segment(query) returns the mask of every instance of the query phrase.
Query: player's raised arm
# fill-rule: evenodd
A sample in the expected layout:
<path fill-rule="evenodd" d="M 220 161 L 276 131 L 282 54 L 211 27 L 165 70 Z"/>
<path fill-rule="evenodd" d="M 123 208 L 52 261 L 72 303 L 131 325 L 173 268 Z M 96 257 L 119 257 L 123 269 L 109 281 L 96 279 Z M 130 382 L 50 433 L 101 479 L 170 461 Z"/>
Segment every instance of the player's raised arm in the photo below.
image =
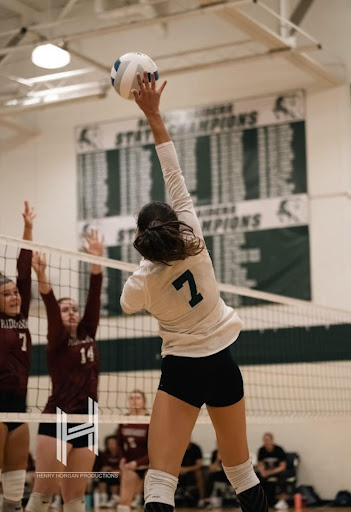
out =
<path fill-rule="evenodd" d="M 35 251 L 32 258 L 32 266 L 37 276 L 39 291 L 42 294 L 48 294 L 51 290 L 51 285 L 48 279 L 46 271 L 47 264 L 46 263 L 46 254 Z"/>
<path fill-rule="evenodd" d="M 173 143 L 171 140 L 159 109 L 161 95 L 166 85 L 166 81 L 158 88 L 156 88 L 155 76 L 151 73 L 151 83 L 149 83 L 147 73 L 144 73 L 144 80 L 142 81 L 141 76 L 137 74 L 138 84 L 141 92 L 133 90 L 134 97 L 137 104 L 145 115 L 148 121 L 154 137 L 157 153 L 161 166 L 167 190 L 168 190 L 172 206 L 178 217 L 179 221 L 183 222 L 192 229 L 195 235 L 200 238 L 203 238 L 202 230 L 196 215 L 191 197 L 187 189 L 185 181 L 178 160 L 176 151 Z"/>
<path fill-rule="evenodd" d="M 33 222 L 36 215 L 34 211 L 34 208 L 30 206 L 28 201 L 25 201 L 24 206 L 25 204 L 25 208 L 23 213 L 22 214 L 24 221 L 24 226 L 23 239 L 25 240 L 32 241 L 33 237 L 32 238 L 33 226 Z"/>
<path fill-rule="evenodd" d="M 155 145 L 158 145 L 167 142 L 171 140 L 159 110 L 160 100 L 163 91 L 167 83 L 165 80 L 160 87 L 156 89 L 156 83 L 154 74 L 151 74 L 151 83 L 149 83 L 146 71 L 144 74 L 144 82 L 138 73 L 137 78 L 140 92 L 134 89 L 132 91 L 136 102 L 139 107 L 144 113 L 148 121 L 154 137 Z"/>

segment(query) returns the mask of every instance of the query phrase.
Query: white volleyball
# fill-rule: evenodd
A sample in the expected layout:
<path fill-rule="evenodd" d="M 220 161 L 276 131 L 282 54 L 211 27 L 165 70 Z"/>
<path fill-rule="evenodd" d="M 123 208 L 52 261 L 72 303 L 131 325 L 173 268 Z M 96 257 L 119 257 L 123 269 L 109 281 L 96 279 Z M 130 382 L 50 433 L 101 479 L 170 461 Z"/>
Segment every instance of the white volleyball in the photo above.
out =
<path fill-rule="evenodd" d="M 132 89 L 140 90 L 139 88 L 136 76 L 138 72 L 143 80 L 143 73 L 147 71 L 149 81 L 151 81 L 151 74 L 154 73 L 156 81 L 158 78 L 158 71 L 155 62 L 148 56 L 139 52 L 133 52 L 122 55 L 113 65 L 111 71 L 111 79 L 112 85 L 116 91 L 122 98 L 131 100 L 135 98 L 131 92 Z"/>

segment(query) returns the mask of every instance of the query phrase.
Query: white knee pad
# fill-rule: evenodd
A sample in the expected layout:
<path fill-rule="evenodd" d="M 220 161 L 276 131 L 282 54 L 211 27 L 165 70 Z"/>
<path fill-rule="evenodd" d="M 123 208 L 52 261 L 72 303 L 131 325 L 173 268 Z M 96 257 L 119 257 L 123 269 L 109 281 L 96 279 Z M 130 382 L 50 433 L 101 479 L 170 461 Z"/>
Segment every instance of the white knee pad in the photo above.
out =
<path fill-rule="evenodd" d="M 5 499 L 3 499 L 2 508 L 2 512 L 23 512 L 22 503 L 22 501 L 21 500 L 16 502 L 8 501 Z"/>
<path fill-rule="evenodd" d="M 38 493 L 35 492 L 31 493 L 30 497 L 26 506 L 26 512 L 48 512 L 48 511 L 51 501 L 52 496 L 50 495 L 45 495 Z"/>
<path fill-rule="evenodd" d="M 18 470 L 6 472 L 2 472 L 2 478 L 3 494 L 5 499 L 12 502 L 16 502 L 20 501 L 23 497 L 25 482 L 26 472 L 23 468 L 23 470 Z"/>
<path fill-rule="evenodd" d="M 239 494 L 255 486 L 260 483 L 258 478 L 253 469 L 252 463 L 250 459 L 245 462 L 239 465 L 231 467 L 226 467 L 222 465 L 228 479 L 233 487 L 236 493 Z"/>
<path fill-rule="evenodd" d="M 85 497 L 83 496 L 69 501 L 68 503 L 64 503 L 63 508 L 63 512 L 84 512 L 86 511 L 85 504 Z"/>
<path fill-rule="evenodd" d="M 168 504 L 174 507 L 175 503 L 174 497 L 176 489 L 178 483 L 178 479 L 174 476 L 170 474 L 157 470 L 149 469 L 147 473 L 145 478 L 144 489 L 144 497 L 145 503 L 156 502 L 161 503 Z"/>

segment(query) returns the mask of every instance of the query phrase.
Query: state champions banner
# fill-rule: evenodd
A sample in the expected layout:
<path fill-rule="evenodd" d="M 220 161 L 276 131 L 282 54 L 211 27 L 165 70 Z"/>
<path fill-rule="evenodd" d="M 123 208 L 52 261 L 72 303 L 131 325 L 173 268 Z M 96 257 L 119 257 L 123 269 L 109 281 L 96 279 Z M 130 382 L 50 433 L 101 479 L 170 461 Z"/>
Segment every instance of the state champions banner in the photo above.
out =
<path fill-rule="evenodd" d="M 213 262 L 218 281 L 280 294 L 307 300 L 311 299 L 308 210 L 304 105 L 303 91 L 293 91 L 283 95 L 275 95 L 172 111 L 164 114 L 165 122 L 176 147 L 180 164 L 195 205 Z M 168 201 L 151 131 L 145 118 L 141 116 L 133 118 L 111 121 L 77 127 L 75 133 L 78 174 L 78 231 L 80 235 L 92 226 L 104 234 L 107 256 L 137 263 L 140 257 L 132 247 L 135 234 L 135 216 L 143 205 L 152 200 Z"/>

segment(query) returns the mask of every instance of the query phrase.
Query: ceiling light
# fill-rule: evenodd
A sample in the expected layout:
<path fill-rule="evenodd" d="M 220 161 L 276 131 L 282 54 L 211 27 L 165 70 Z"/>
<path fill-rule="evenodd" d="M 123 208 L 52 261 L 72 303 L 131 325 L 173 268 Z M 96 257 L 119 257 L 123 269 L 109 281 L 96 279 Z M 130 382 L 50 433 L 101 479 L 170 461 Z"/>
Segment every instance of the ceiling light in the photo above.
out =
<path fill-rule="evenodd" d="M 32 53 L 32 62 L 39 67 L 50 69 L 60 68 L 66 66 L 70 61 L 70 54 L 65 50 L 55 45 L 49 44 L 45 44 L 36 47 Z"/>

